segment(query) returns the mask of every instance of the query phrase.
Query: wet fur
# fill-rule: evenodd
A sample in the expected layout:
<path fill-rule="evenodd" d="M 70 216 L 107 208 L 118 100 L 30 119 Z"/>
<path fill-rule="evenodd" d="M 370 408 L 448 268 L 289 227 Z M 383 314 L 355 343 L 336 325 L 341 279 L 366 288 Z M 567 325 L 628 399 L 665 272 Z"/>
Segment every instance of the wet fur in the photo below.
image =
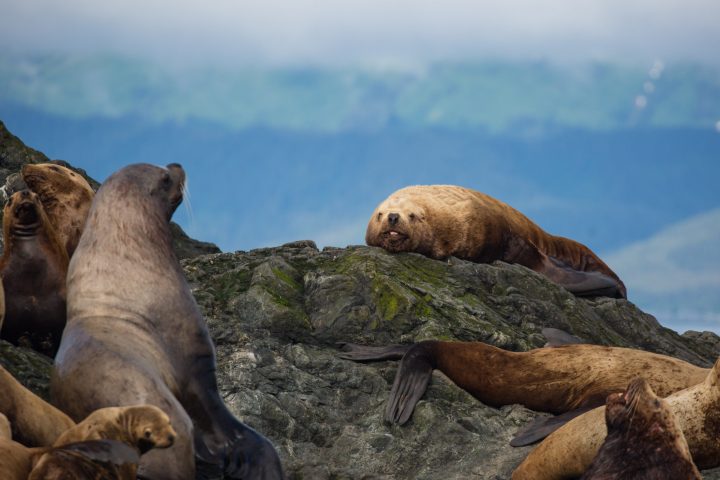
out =
<path fill-rule="evenodd" d="M 619 278 L 604 262 L 587 247 L 573 240 L 548 234 L 521 213 L 508 205 L 480 192 L 456 186 L 440 185 L 406 187 L 395 192 L 377 207 L 370 218 L 366 233 L 366 244 L 381 247 L 391 252 L 416 252 L 439 260 L 452 256 L 476 262 L 487 263 L 497 260 L 520 264 L 545 275 L 579 295 L 605 295 L 626 298 L 626 290 Z M 396 225 L 390 222 L 390 214 L 398 215 Z M 389 235 L 390 229 L 399 233 L 393 237 Z"/>
<path fill-rule="evenodd" d="M 175 444 L 169 449 L 152 451 L 142 457 L 139 474 L 148 479 L 194 480 L 195 456 L 225 468 L 226 477 L 282 479 L 282 470 L 275 450 L 265 438 L 236 419 L 228 410 L 219 395 L 215 373 L 215 352 L 206 327 L 172 247 L 169 220 L 182 198 L 183 170 L 172 164 L 167 169 L 141 164 L 127 167 L 111 176 L 98 190 L 80 242 L 71 262 L 68 278 L 68 322 L 55 363 L 55 370 L 51 380 L 51 394 L 54 402 L 74 418 L 81 418 L 100 407 L 143 403 L 155 405 L 167 412 L 177 433 Z"/>

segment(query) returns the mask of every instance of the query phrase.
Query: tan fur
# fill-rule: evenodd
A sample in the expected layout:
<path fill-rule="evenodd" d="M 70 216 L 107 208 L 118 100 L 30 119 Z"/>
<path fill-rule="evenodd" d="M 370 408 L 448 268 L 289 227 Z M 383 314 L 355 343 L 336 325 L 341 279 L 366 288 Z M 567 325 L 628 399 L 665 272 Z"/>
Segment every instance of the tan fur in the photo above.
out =
<path fill-rule="evenodd" d="M 526 352 L 512 352 L 479 342 L 426 342 L 437 368 L 447 375 L 452 381 L 486 404 L 496 406 L 520 403 L 533 410 L 560 413 L 576 409 L 584 405 L 601 404 L 609 393 L 622 391 L 633 378 L 642 374 L 661 397 L 702 382 L 710 371 L 672 357 L 634 349 L 583 344 L 537 349 Z"/>
<path fill-rule="evenodd" d="M 576 270 L 584 272 L 598 272 L 611 277 L 622 284 L 615 273 L 587 247 L 573 240 L 548 234 L 524 215 L 510 206 L 483 193 L 457 186 L 443 185 L 406 187 L 393 193 L 376 208 L 369 221 L 366 233 L 366 243 L 371 246 L 379 246 L 393 252 L 417 252 L 436 259 L 443 259 L 451 256 L 482 263 L 498 260 L 519 263 L 534 268 L 519 259 L 514 259 L 509 247 L 512 238 L 518 238 L 533 245 L 546 255 L 556 258 Z M 389 241 L 387 234 L 391 229 L 408 238 Z M 392 226 L 388 220 L 391 213 L 399 215 L 398 223 Z"/>
<path fill-rule="evenodd" d="M 57 440 L 60 435 L 76 424 L 68 416 L 39 397 L 23 386 L 6 370 L 0 366 L 0 410 L 8 419 L 14 428 L 17 440 L 28 446 L 50 446 Z"/>
<path fill-rule="evenodd" d="M 176 434 L 170 423 L 169 417 L 160 409 L 151 405 L 139 405 L 135 406 L 115 407 L 102 408 L 95 411 L 81 422 L 67 430 L 54 442 L 53 446 L 60 446 L 86 440 L 108 439 L 121 441 L 133 447 L 138 448 L 141 441 L 151 442 L 155 448 L 165 448 L 171 446 Z"/>
<path fill-rule="evenodd" d="M 605 439 L 607 432 L 605 421 L 605 407 L 600 407 L 572 420 L 546 438 L 525 460 L 513 473 L 512 480 L 554 480 L 574 478 L 582 475 L 592 462 Z M 666 399 L 678 421 L 686 439 L 694 463 L 701 469 L 713 468 L 720 465 L 720 358 L 702 383 L 672 394 Z"/>
<path fill-rule="evenodd" d="M 94 191 L 87 181 L 79 174 L 61 165 L 48 163 L 46 164 L 28 164 L 23 166 L 22 173 L 23 179 L 30 189 L 38 194 L 68 256 L 71 257 L 79 241 L 94 195 Z"/>
<path fill-rule="evenodd" d="M 12 439 L 11 426 L 9 421 L 4 414 L 0 413 L 0 439 L 8 439 L 8 440 Z"/>
<path fill-rule="evenodd" d="M 7 439 L 0 439 L 0 471 L 2 480 L 27 480 L 32 467 L 32 458 L 34 451 L 17 442 Z"/>

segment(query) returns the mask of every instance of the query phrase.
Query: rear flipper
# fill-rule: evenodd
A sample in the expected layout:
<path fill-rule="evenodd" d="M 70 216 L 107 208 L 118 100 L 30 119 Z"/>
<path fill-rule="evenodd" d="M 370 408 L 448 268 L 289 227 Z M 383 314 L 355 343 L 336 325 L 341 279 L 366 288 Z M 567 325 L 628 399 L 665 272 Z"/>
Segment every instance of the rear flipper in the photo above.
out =
<path fill-rule="evenodd" d="M 572 419 L 596 407 L 597 406 L 586 406 L 556 416 L 548 417 L 538 417 L 522 429 L 516 433 L 515 437 L 511 440 L 510 445 L 514 447 L 518 447 L 530 445 L 543 439 Z"/>
<path fill-rule="evenodd" d="M 548 327 L 547 328 L 543 328 L 541 332 L 547 340 L 545 347 L 555 347 L 564 345 L 581 344 L 586 343 L 580 338 L 559 329 Z"/>
<path fill-rule="evenodd" d="M 379 347 L 367 346 L 342 342 L 337 345 L 344 352 L 337 355 L 341 358 L 356 361 L 400 360 L 410 349 L 414 345 L 394 345 Z"/>
<path fill-rule="evenodd" d="M 624 286 L 621 282 L 605 274 L 595 271 L 581 271 L 575 269 L 558 259 L 547 255 L 530 242 L 518 236 L 514 236 L 507 241 L 507 247 L 502 260 L 511 263 L 518 263 L 544 275 L 554 282 L 562 286 L 572 293 L 577 296 L 605 296 L 617 298 L 626 298 Z"/>
<path fill-rule="evenodd" d="M 415 406 L 426 390 L 434 368 L 431 355 L 427 351 L 424 344 L 420 343 L 412 346 L 403 357 L 394 381 L 385 415 L 385 420 L 390 423 L 405 424 L 413 413 Z"/>

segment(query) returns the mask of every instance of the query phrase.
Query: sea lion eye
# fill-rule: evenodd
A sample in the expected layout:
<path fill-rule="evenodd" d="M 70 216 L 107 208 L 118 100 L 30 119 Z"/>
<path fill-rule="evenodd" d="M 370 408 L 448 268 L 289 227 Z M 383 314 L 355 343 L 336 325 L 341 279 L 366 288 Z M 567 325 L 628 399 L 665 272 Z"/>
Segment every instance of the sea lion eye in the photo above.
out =
<path fill-rule="evenodd" d="M 162 186 L 165 188 L 169 188 L 171 181 L 170 176 L 168 172 L 165 172 L 162 177 L 161 180 Z"/>
<path fill-rule="evenodd" d="M 416 219 L 416 215 L 414 213 L 410 213 L 409 215 L 409 219 L 411 220 L 415 220 Z"/>
<path fill-rule="evenodd" d="M 382 216 L 382 213 L 378 213 L 377 215 L 377 219 L 378 221 L 381 220 Z"/>

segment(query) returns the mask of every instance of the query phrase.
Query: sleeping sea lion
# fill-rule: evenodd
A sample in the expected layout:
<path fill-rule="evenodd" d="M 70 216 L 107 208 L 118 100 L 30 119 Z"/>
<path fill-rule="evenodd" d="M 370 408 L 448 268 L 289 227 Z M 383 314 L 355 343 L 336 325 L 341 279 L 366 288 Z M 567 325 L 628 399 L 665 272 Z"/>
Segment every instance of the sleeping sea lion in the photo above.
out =
<path fill-rule="evenodd" d="M 548 234 L 524 215 L 508 205 L 485 194 L 458 186 L 440 185 L 406 187 L 393 193 L 376 208 L 369 221 L 366 233 L 366 244 L 381 247 L 391 252 L 416 252 L 437 259 L 444 259 L 451 256 L 480 263 L 487 263 L 497 260 L 520 264 L 546 276 L 578 296 L 606 296 L 626 298 L 626 289 L 619 277 L 596 255 L 587 247 L 573 240 Z"/>
<path fill-rule="evenodd" d="M 5 316 L 1 333 L 2 338 L 14 343 L 29 346 L 52 357 L 59 343 L 66 317 L 66 290 L 65 281 L 68 265 L 68 256 L 45 212 L 38 196 L 29 189 L 14 193 L 8 200 L 3 211 L 4 252 L 0 260 L 0 276 L 3 282 L 5 297 Z"/>
<path fill-rule="evenodd" d="M 423 341 L 416 344 L 385 347 L 370 347 L 348 344 L 344 345 L 341 357 L 357 361 L 402 359 L 393 384 L 385 415 L 386 422 L 404 424 L 409 420 L 416 404 L 424 394 L 434 369 L 440 370 L 456 384 L 485 404 L 495 407 L 511 404 L 521 404 L 533 410 L 566 415 L 535 427 L 514 439 L 512 443 L 515 447 L 531 443 L 542 438 L 575 415 L 602 404 L 610 393 L 622 391 L 631 379 L 642 374 L 660 395 L 667 395 L 704 381 L 709 370 L 668 356 L 633 349 L 585 344 L 536 349 L 525 352 L 511 352 L 480 342 Z"/>
<path fill-rule="evenodd" d="M 194 299 L 172 247 L 169 219 L 181 201 L 185 174 L 180 164 L 170 164 L 166 169 L 145 164 L 135 164 L 124 168 L 107 179 L 97 192 L 80 241 L 71 261 L 68 276 L 68 320 L 57 356 L 51 382 L 51 396 L 54 403 L 75 419 L 82 418 L 98 408 L 116 405 L 148 404 L 157 406 L 168 414 L 177 433 L 174 445 L 168 449 L 151 451 L 141 459 L 139 475 L 150 480 L 194 480 L 195 456 L 224 468 L 226 477 L 249 479 L 283 479 L 282 469 L 276 452 L 268 440 L 236 419 L 228 410 L 219 395 L 215 372 L 215 352 L 204 320 Z"/>

